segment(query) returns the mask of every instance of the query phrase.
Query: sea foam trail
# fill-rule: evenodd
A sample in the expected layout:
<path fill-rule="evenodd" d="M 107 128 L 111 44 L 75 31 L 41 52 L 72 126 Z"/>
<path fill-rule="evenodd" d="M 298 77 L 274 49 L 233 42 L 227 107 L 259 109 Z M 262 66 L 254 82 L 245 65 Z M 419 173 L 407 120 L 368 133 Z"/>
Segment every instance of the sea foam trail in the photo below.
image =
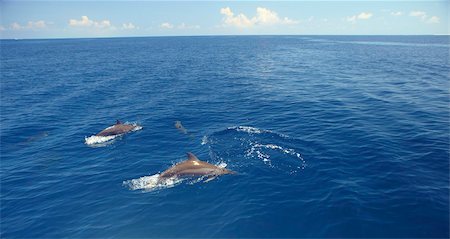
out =
<path fill-rule="evenodd" d="M 238 132 L 243 132 L 251 134 L 264 134 L 262 133 L 274 134 L 283 138 L 290 138 L 289 136 L 279 133 L 274 132 L 269 130 L 266 130 L 248 126 L 231 126 L 233 127 L 228 127 L 227 130 L 234 130 Z"/>
<path fill-rule="evenodd" d="M 124 134 L 118 134 L 120 135 L 102 136 L 93 135 L 89 137 L 85 137 L 85 144 L 92 146 L 100 146 L 107 145 L 108 142 L 112 142 L 115 139 L 123 135 Z M 136 123 L 128 123 L 128 122 L 124 124 L 134 125 L 132 132 L 137 131 L 142 129 L 143 127 L 139 125 Z M 115 126 L 111 126 L 106 128 L 104 129 L 106 130 L 111 128 Z"/>
<path fill-rule="evenodd" d="M 252 157 L 254 154 L 258 158 L 262 160 L 266 165 L 273 167 L 279 167 L 283 164 L 283 168 L 289 167 L 290 173 L 295 173 L 301 169 L 305 169 L 306 163 L 301 154 L 290 148 L 285 148 L 281 146 L 273 144 L 268 144 L 250 143 L 250 148 L 246 152 L 246 157 Z M 271 159 L 271 155 L 275 152 L 270 151 L 277 151 L 282 154 L 289 155 L 295 159 L 299 160 L 301 162 L 300 165 L 296 164 L 292 164 L 279 162 L 276 163 L 277 166 L 274 165 Z"/>
<path fill-rule="evenodd" d="M 214 156 L 222 159 L 228 158 L 233 154 L 233 158 L 252 159 L 257 159 L 271 168 L 291 174 L 296 173 L 306 168 L 307 164 L 299 151 L 295 146 L 299 144 L 297 139 L 287 135 L 268 130 L 247 126 L 233 126 L 221 131 L 216 132 L 210 135 L 203 137 L 202 145 L 208 145 Z M 233 162 L 241 167 L 253 165 L 252 161 L 239 160 Z"/>

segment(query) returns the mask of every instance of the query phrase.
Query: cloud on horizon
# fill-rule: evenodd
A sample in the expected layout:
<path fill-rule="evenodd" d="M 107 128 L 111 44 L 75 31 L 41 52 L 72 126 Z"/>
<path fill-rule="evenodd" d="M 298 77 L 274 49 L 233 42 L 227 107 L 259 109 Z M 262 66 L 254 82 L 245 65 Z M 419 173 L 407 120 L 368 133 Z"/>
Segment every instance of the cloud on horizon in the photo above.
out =
<path fill-rule="evenodd" d="M 174 25 L 168 22 L 163 22 L 165 23 L 161 23 L 159 27 L 163 29 L 173 29 L 174 27 Z"/>
<path fill-rule="evenodd" d="M 25 25 L 20 25 L 19 23 L 15 22 L 14 22 L 11 24 L 9 29 L 14 30 L 34 30 L 47 28 L 50 23 L 43 20 L 38 20 L 40 21 L 27 21 L 29 22 Z M 2 30 L 6 30 L 6 28 L 2 27 Z"/>
<path fill-rule="evenodd" d="M 427 13 L 423 11 L 411 11 L 409 15 L 409 16 L 413 17 L 420 18 L 423 22 L 431 24 L 436 23 L 440 23 L 440 21 L 439 17 L 435 16 L 428 17 Z"/>
<path fill-rule="evenodd" d="M 198 25 L 191 25 L 185 24 L 184 22 L 177 26 L 178 29 L 200 29 L 200 26 Z"/>
<path fill-rule="evenodd" d="M 391 12 L 390 15 L 395 16 L 399 16 L 403 15 L 403 12 L 399 11 L 395 12 Z"/>
<path fill-rule="evenodd" d="M 365 20 L 369 19 L 374 15 L 370 12 L 361 12 L 360 14 L 351 16 L 349 17 L 347 17 L 347 21 L 352 23 L 356 23 L 357 20 Z"/>
<path fill-rule="evenodd" d="M 220 8 L 220 13 L 224 16 L 222 20 L 223 26 L 230 26 L 239 28 L 243 29 L 244 28 L 249 28 L 257 26 L 270 26 L 280 24 L 298 24 L 300 21 L 293 20 L 286 17 L 280 18 L 277 13 L 266 8 L 261 7 L 257 7 L 255 16 L 251 18 L 248 17 L 242 13 L 235 15 L 232 11 L 230 7 Z"/>
<path fill-rule="evenodd" d="M 159 25 L 160 28 L 165 29 L 178 29 L 182 30 L 193 29 L 200 29 L 200 26 L 198 25 L 189 25 L 185 23 L 184 22 L 176 26 L 173 24 L 169 22 L 164 22 Z"/>
<path fill-rule="evenodd" d="M 73 28 L 77 28 L 81 29 L 92 30 L 95 32 L 113 31 L 118 30 L 130 31 L 131 30 L 136 30 L 140 29 L 139 27 L 130 22 L 126 23 L 122 23 L 122 24 L 116 27 L 116 26 L 112 24 L 110 20 L 106 19 L 99 21 L 93 20 L 88 17 L 89 16 L 83 15 L 85 16 L 81 16 L 81 19 L 69 19 L 68 25 Z"/>
<path fill-rule="evenodd" d="M 121 29 L 126 30 L 133 30 L 137 29 L 136 30 L 140 28 L 131 23 L 123 23 Z"/>
<path fill-rule="evenodd" d="M 69 26 L 74 27 L 87 27 L 104 28 L 108 28 L 112 26 L 110 20 L 94 21 L 88 18 L 88 16 L 81 16 L 81 20 L 71 19 L 69 21 Z"/>

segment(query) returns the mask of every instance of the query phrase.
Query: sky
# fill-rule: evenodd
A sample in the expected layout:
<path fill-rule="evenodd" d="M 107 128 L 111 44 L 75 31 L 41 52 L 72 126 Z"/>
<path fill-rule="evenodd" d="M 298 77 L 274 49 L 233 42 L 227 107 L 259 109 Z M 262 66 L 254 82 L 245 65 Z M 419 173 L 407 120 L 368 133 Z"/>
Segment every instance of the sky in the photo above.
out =
<path fill-rule="evenodd" d="M 0 0 L 0 38 L 5 39 L 48 38 L 121 37 L 146 36 L 230 35 L 418 35 L 449 34 L 449 1 L 406 1 L 402 0 L 368 1 L 276 1 L 120 1 L 116 0 L 110 1 L 16 1 Z"/>

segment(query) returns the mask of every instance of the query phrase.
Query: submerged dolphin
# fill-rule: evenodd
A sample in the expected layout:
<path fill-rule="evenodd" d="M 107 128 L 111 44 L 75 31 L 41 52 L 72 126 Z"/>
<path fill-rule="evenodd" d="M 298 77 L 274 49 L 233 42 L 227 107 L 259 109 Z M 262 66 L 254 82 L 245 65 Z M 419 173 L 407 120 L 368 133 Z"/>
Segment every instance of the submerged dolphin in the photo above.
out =
<path fill-rule="evenodd" d="M 27 138 L 26 141 L 21 142 L 20 144 L 25 144 L 32 143 L 36 141 L 38 141 L 48 136 L 49 135 L 47 131 L 43 131 L 45 132 L 41 132 L 35 135 L 33 135 Z"/>
<path fill-rule="evenodd" d="M 98 136 L 111 136 L 124 134 L 134 130 L 137 126 L 136 125 L 124 124 L 118 120 L 117 120 L 115 125 L 109 127 L 95 135 Z"/>
<path fill-rule="evenodd" d="M 181 121 L 175 121 L 175 127 L 183 133 L 185 134 L 189 133 L 187 131 L 182 124 Z"/>
<path fill-rule="evenodd" d="M 236 172 L 223 168 L 216 166 L 200 160 L 192 153 L 187 152 L 188 159 L 177 164 L 160 174 L 159 178 L 164 179 L 174 177 L 178 177 L 201 176 L 206 176 L 209 178 L 204 182 L 207 182 L 221 175 L 228 174 L 236 174 Z"/>

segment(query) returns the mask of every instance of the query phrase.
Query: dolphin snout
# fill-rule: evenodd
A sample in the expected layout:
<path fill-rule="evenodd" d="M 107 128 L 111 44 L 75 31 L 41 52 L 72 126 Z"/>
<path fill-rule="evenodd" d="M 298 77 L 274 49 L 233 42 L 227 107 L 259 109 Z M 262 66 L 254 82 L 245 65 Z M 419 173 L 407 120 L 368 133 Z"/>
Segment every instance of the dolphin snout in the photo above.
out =
<path fill-rule="evenodd" d="M 224 174 L 233 174 L 234 175 L 239 173 L 236 172 L 231 170 L 225 169 L 224 170 Z"/>

